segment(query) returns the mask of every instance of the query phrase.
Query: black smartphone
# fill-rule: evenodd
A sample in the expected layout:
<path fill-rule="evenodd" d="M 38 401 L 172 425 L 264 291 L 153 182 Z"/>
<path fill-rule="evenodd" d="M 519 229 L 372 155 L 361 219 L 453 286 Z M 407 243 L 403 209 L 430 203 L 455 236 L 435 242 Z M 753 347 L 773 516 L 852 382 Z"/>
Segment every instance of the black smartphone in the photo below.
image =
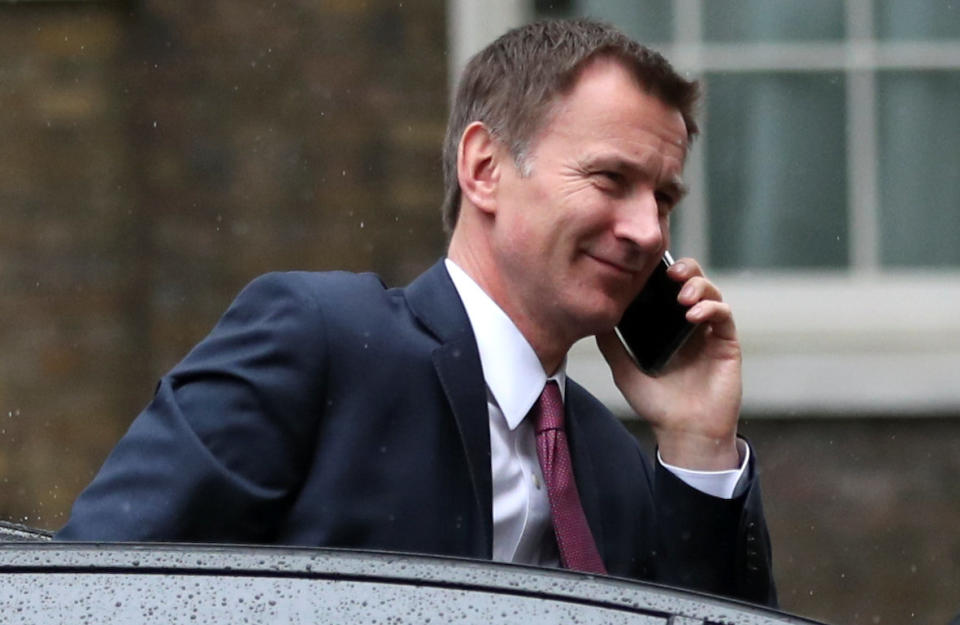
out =
<path fill-rule="evenodd" d="M 672 280 L 666 275 L 666 269 L 675 262 L 667 251 L 642 290 L 628 307 L 616 329 L 617 334 L 635 363 L 645 372 L 652 375 L 659 373 L 697 327 L 684 317 L 688 309 L 676 300 L 683 284 Z"/>

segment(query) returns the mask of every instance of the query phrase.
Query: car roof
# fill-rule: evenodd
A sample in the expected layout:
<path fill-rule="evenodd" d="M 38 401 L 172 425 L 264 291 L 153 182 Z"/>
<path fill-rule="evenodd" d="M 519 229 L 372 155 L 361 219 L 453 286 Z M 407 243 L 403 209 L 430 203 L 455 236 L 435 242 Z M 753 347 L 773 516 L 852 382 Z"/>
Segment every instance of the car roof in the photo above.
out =
<path fill-rule="evenodd" d="M 182 622 L 232 622 L 403 622 L 514 623 L 526 625 L 535 622 L 625 623 L 684 625 L 732 623 L 748 625 L 812 624 L 816 622 L 757 606 L 653 584 L 567 571 L 463 559 L 392 553 L 314 548 L 182 544 L 66 543 L 45 541 L 0 544 L 0 614 L 17 614 L 19 623 L 59 622 L 68 615 L 82 612 L 95 622 Z"/>

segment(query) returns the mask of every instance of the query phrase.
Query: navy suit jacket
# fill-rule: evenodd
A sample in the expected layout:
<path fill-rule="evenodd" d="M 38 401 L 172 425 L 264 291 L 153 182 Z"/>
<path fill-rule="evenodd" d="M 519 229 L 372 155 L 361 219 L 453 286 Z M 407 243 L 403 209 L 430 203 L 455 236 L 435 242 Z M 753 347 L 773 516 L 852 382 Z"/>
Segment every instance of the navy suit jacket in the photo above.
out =
<path fill-rule="evenodd" d="M 98 475 L 76 501 L 70 519 L 56 537 L 64 540 L 241 542 L 365 548 L 485 558 L 492 554 L 492 494 L 488 412 L 478 348 L 465 310 L 441 261 L 404 289 L 388 289 L 372 274 L 294 272 L 268 274 L 248 284 L 209 335 L 158 383 L 155 396 L 111 453 Z M 633 437 L 611 413 L 574 381 L 568 381 L 565 406 L 574 470 L 587 519 L 610 574 L 659 581 L 767 603 L 775 602 L 768 539 L 752 465 L 736 499 L 716 499 L 689 487 L 660 466 L 654 469 Z"/>

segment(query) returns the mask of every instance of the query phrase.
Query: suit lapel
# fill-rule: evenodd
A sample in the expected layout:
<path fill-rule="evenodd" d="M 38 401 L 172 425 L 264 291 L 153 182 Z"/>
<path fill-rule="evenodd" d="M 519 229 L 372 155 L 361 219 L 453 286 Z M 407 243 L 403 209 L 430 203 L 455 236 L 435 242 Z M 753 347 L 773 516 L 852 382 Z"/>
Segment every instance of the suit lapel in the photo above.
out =
<path fill-rule="evenodd" d="M 480 529 L 474 551 L 481 557 L 492 558 L 492 496 L 489 423 L 484 380 L 476 341 L 465 310 L 453 284 L 441 260 L 407 287 L 405 294 L 410 309 L 418 319 L 441 343 L 432 355 L 434 366 L 457 425 L 474 489 Z"/>
<path fill-rule="evenodd" d="M 603 534 L 603 524 L 602 503 L 597 486 L 597 481 L 590 455 L 589 433 L 589 425 L 586 421 L 589 417 L 590 412 L 580 400 L 585 391 L 568 379 L 565 396 L 565 416 L 568 439 L 577 487 L 581 502 L 601 558 L 606 561 Z"/>

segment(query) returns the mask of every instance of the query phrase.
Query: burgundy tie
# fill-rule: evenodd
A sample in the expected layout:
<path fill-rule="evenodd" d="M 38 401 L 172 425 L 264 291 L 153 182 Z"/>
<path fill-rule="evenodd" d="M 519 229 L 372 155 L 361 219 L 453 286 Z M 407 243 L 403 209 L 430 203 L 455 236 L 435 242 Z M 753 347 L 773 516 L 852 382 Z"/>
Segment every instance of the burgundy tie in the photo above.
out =
<path fill-rule="evenodd" d="M 558 385 L 555 381 L 548 381 L 531 413 L 534 419 L 538 455 L 549 497 L 554 527 L 562 564 L 565 568 L 595 573 L 606 573 L 582 508 L 573 473 L 569 449 L 564 428 L 564 408 Z"/>

